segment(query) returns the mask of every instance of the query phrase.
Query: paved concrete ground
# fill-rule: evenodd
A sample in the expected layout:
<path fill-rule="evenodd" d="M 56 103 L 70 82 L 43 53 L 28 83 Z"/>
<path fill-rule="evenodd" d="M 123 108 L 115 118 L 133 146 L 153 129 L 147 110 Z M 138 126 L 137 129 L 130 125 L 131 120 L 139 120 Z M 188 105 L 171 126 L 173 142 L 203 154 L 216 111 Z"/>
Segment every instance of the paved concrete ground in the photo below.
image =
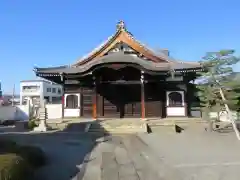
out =
<path fill-rule="evenodd" d="M 1 134 L 0 137 L 7 137 L 16 140 L 20 143 L 41 146 L 49 158 L 48 165 L 40 169 L 36 173 L 36 180 L 81 180 L 79 179 L 88 180 L 126 180 L 158 180 L 158 173 L 152 164 L 147 160 L 150 156 L 147 148 L 138 137 L 129 135 L 127 136 L 98 137 L 85 134 L 61 133 L 43 133 L 25 134 Z"/>
<path fill-rule="evenodd" d="M 90 160 L 87 164 L 86 169 L 83 180 L 93 180 L 97 179 L 106 180 L 156 180 L 160 179 L 159 174 L 157 170 L 154 166 L 156 165 L 149 160 L 150 155 L 148 153 L 148 149 L 145 144 L 140 141 L 138 137 L 129 135 L 130 136 L 121 136 L 109 137 L 103 142 L 98 145 L 93 151 L 90 156 Z"/>
<path fill-rule="evenodd" d="M 233 133 L 222 134 L 214 133 L 187 132 L 179 134 L 157 133 L 148 135 L 144 134 L 137 136 L 132 135 L 105 137 L 106 138 L 92 136 L 85 134 L 61 133 L 25 134 L 1 135 L 0 136 L 6 136 L 15 139 L 20 143 L 37 145 L 42 147 L 46 152 L 49 157 L 49 164 L 36 172 L 36 180 L 93 180 L 150 180 L 207 180 L 238 180 L 240 164 L 240 142 L 237 141 Z"/>
<path fill-rule="evenodd" d="M 239 171 L 240 167 L 240 141 L 238 141 L 233 133 L 228 133 L 224 134 L 218 133 L 196 132 L 186 132 L 184 133 L 176 134 L 158 133 L 146 135 L 140 135 L 143 141 L 157 154 L 158 158 L 162 160 L 166 164 L 176 170 L 173 172 L 178 173 L 179 179 L 204 180 L 240 180 L 240 175 Z"/>

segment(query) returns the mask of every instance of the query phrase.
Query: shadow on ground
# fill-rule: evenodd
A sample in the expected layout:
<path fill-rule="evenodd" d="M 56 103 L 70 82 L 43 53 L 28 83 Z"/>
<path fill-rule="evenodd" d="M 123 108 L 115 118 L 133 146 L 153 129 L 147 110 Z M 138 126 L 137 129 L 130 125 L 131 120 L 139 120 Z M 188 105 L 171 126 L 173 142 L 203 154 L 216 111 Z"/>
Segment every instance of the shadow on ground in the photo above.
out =
<path fill-rule="evenodd" d="M 92 160 L 88 158 L 90 157 L 91 152 L 104 136 L 108 136 L 108 132 L 100 133 L 83 133 L 87 123 L 78 122 L 67 126 L 64 130 L 55 132 L 34 133 L 24 132 L 6 132 L 0 134 L 0 138 L 4 138 L 13 140 L 20 144 L 29 145 L 34 145 L 42 148 L 48 157 L 48 161 L 47 165 L 43 167 L 36 171 L 34 180 L 68 180 L 72 179 L 81 180 L 85 172 L 86 163 Z M 104 131 L 104 129 L 101 130 Z"/>

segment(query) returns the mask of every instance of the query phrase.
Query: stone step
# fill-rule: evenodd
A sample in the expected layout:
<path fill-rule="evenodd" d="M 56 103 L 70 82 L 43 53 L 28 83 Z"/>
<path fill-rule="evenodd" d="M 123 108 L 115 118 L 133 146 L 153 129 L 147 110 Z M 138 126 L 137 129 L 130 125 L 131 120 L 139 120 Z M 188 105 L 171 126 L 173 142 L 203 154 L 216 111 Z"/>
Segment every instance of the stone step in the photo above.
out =
<path fill-rule="evenodd" d="M 129 129 L 117 129 L 113 128 L 105 129 L 91 129 L 91 127 L 88 131 L 88 132 L 93 131 L 97 131 L 95 132 L 102 131 L 107 131 L 105 132 L 112 131 L 127 132 L 141 132 L 139 131 L 144 132 L 146 131 L 142 128 L 140 129 L 141 128 Z"/>
<path fill-rule="evenodd" d="M 88 132 L 93 133 L 91 132 L 98 133 L 96 132 L 109 133 L 115 133 L 119 134 L 132 133 L 143 133 L 147 132 L 147 129 L 145 124 L 137 125 L 138 126 L 128 125 L 124 124 L 126 125 L 116 126 L 113 122 L 114 126 L 109 125 L 104 125 L 94 124 L 94 123 L 90 125 Z"/>
<path fill-rule="evenodd" d="M 153 133 L 165 133 L 163 134 L 168 133 L 176 133 L 176 131 L 175 126 L 153 126 L 151 127 L 150 125 L 150 132 Z"/>
<path fill-rule="evenodd" d="M 113 134 L 117 135 L 116 134 L 118 135 L 123 134 L 121 135 L 126 134 L 137 134 L 142 132 L 132 132 L 124 131 L 126 132 L 120 131 L 111 131 L 107 132 L 95 131 L 90 131 L 86 133 L 93 134 L 97 134 L 97 135 L 101 134 L 104 135 Z"/>
<path fill-rule="evenodd" d="M 49 127 L 53 128 L 54 129 L 63 130 L 69 132 L 85 132 L 85 130 L 87 123 L 54 123 L 50 122 L 52 123 L 47 123 Z"/>
<path fill-rule="evenodd" d="M 53 129 L 64 130 L 67 126 L 67 124 L 65 123 L 47 123 L 47 125 Z"/>
<path fill-rule="evenodd" d="M 144 125 L 142 126 L 119 126 L 121 127 L 115 126 L 99 126 L 101 127 L 92 126 L 89 128 L 94 129 L 113 129 L 111 128 L 118 129 L 137 129 L 135 128 L 140 129 L 138 128 L 142 129 L 140 128 L 145 128 Z"/>
<path fill-rule="evenodd" d="M 188 118 L 190 119 L 174 120 L 175 119 L 171 120 L 172 119 L 165 120 L 151 121 L 147 122 L 149 126 L 164 126 L 179 125 L 185 125 L 200 124 L 204 124 L 207 122 L 198 118 L 194 119 Z"/>

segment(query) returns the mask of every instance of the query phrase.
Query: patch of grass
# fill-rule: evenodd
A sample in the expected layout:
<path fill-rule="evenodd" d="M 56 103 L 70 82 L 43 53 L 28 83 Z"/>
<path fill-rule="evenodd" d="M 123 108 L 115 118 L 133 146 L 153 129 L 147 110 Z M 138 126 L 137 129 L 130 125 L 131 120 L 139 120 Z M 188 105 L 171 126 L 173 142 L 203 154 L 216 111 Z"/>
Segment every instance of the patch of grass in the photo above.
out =
<path fill-rule="evenodd" d="M 15 142 L 7 139 L 0 139 L 0 180 L 27 180 L 27 178 L 32 176 L 34 169 L 38 168 L 45 165 L 46 163 L 46 157 L 44 152 L 41 148 L 33 146 L 23 146 L 19 145 Z"/>
<path fill-rule="evenodd" d="M 26 160 L 25 160 L 21 157 L 15 154 L 9 153 L 10 154 L 6 154 L 0 155 L 0 180 L 26 180 L 30 179 L 33 175 L 33 170 Z"/>

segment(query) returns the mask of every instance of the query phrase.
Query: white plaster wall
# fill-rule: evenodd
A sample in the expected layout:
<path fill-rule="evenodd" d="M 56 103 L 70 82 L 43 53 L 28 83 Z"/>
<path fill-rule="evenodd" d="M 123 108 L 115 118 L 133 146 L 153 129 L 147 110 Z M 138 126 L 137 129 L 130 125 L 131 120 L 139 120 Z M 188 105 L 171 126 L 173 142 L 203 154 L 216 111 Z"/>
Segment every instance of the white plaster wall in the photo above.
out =
<path fill-rule="evenodd" d="M 30 106 L 28 105 L 20 105 L 16 106 L 1 106 L 0 109 L 0 120 L 29 120 L 30 110 Z M 48 119 L 58 119 L 62 118 L 62 104 L 47 104 L 46 106 L 48 115 Z M 79 116 L 79 112 L 78 110 L 78 115 L 76 116 Z M 74 113 L 73 114 L 74 116 Z"/>
<path fill-rule="evenodd" d="M 3 120 L 15 120 L 16 112 L 17 112 L 17 108 L 13 106 L 1 106 L 0 109 L 0 118 L 1 122 Z"/>
<path fill-rule="evenodd" d="M 185 107 L 167 107 L 167 116 L 185 116 Z"/>
<path fill-rule="evenodd" d="M 62 104 L 47 104 L 46 107 L 48 119 L 58 119 L 62 118 Z"/>
<path fill-rule="evenodd" d="M 80 113 L 80 109 L 64 109 L 64 117 L 79 117 Z"/>
<path fill-rule="evenodd" d="M 20 105 L 16 106 L 1 106 L 0 109 L 0 120 L 28 120 L 29 118 L 29 106 L 25 105 Z"/>
<path fill-rule="evenodd" d="M 30 110 L 30 106 L 28 105 L 19 105 L 18 104 L 17 109 L 16 119 L 21 120 L 29 120 Z"/>
<path fill-rule="evenodd" d="M 80 93 L 67 93 L 65 94 L 64 95 L 64 108 L 65 106 L 64 113 L 64 117 L 79 117 L 80 115 L 80 101 L 81 103 L 80 99 L 81 101 L 80 97 L 81 99 Z M 67 96 L 68 96 L 70 95 L 76 95 L 78 98 L 78 108 L 76 109 L 72 109 L 66 108 L 66 104 Z"/>

